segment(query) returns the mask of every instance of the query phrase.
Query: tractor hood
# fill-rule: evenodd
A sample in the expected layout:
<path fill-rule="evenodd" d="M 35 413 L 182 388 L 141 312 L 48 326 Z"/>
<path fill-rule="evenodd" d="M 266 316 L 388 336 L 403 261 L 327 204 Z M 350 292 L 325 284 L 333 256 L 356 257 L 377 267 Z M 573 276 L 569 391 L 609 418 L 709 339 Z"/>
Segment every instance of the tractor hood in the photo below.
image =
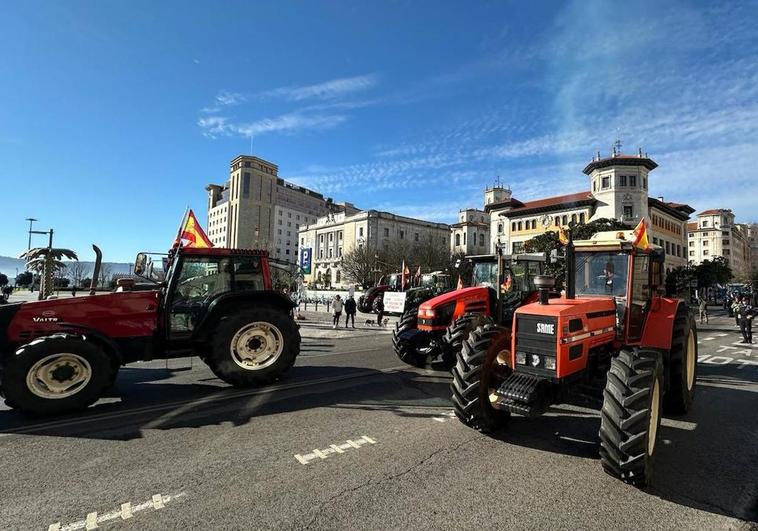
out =
<path fill-rule="evenodd" d="M 522 306 L 516 310 L 515 315 L 535 315 L 568 318 L 585 315 L 615 315 L 616 305 L 612 298 L 582 298 L 566 299 L 564 296 L 559 298 L 550 298 L 548 304 L 533 303 Z"/>
<path fill-rule="evenodd" d="M 464 305 L 468 301 L 476 301 L 487 300 L 489 288 L 481 286 L 475 286 L 456 290 L 442 294 L 427 301 L 421 304 L 419 308 L 422 310 L 429 310 L 438 308 L 447 304 L 462 301 Z"/>

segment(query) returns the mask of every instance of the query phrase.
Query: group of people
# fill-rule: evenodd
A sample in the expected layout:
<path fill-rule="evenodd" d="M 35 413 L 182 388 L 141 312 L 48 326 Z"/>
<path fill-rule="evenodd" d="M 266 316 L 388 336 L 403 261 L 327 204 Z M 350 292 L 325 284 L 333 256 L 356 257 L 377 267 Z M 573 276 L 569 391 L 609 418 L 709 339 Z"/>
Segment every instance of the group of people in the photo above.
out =
<path fill-rule="evenodd" d="M 332 303 L 333 325 L 333 329 L 336 329 L 339 325 L 343 309 L 346 315 L 345 328 L 348 328 L 348 324 L 351 323 L 353 328 L 355 328 L 355 315 L 357 311 L 357 304 L 352 295 L 343 301 L 340 295 L 336 295 Z"/>
<path fill-rule="evenodd" d="M 742 343 L 753 343 L 752 338 L 752 328 L 753 318 L 756 312 L 756 310 L 751 301 L 749 295 L 735 296 L 730 308 L 731 313 L 735 318 L 737 325 L 740 329 L 743 339 Z"/>

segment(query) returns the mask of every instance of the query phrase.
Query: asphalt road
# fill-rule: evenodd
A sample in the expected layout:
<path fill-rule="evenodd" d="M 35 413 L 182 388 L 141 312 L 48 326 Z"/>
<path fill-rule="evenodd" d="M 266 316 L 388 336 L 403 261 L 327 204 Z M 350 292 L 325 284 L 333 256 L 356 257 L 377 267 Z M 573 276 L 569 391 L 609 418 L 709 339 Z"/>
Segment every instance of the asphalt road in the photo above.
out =
<path fill-rule="evenodd" d="M 309 324 L 303 328 L 303 353 L 286 379 L 267 389 L 233 390 L 218 380 L 198 361 L 182 360 L 133 365 L 123 369 L 112 393 L 83 414 L 55 419 L 30 419 L 0 407 L 0 529 L 82 529 L 96 521 L 101 529 L 441 529 L 445 528 L 654 529 L 749 529 L 758 515 L 758 348 L 744 348 L 726 319 L 715 319 L 718 323 L 700 331 L 700 376 L 695 406 L 687 417 L 664 419 L 654 485 L 645 491 L 629 487 L 604 474 L 598 461 L 596 437 L 599 425 L 597 411 L 576 405 L 557 407 L 535 421 L 516 417 L 496 438 L 479 434 L 451 418 L 447 375 L 405 367 L 393 356 L 388 332 L 371 327 L 337 332 Z"/>

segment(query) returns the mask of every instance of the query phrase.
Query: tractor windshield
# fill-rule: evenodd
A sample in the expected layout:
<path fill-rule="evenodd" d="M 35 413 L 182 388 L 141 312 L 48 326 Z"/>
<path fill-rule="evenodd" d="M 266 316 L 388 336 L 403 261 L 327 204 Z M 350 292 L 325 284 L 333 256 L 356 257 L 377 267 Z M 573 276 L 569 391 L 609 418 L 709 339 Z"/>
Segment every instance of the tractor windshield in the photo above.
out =
<path fill-rule="evenodd" d="M 575 252 L 575 287 L 577 296 L 587 295 L 591 296 L 595 295 L 621 297 L 625 297 L 627 288 L 627 277 L 629 254 L 617 252 Z"/>
<path fill-rule="evenodd" d="M 498 266 L 496 261 L 486 262 L 475 262 L 473 272 L 472 281 L 472 285 L 479 286 L 492 287 L 494 288 L 498 282 Z"/>

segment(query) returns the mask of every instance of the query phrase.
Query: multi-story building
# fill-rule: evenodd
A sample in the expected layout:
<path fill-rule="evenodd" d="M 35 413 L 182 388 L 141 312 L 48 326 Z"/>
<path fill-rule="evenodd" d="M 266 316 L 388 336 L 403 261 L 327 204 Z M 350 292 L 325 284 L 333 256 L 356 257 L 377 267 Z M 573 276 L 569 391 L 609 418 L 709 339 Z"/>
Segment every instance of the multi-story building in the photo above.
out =
<path fill-rule="evenodd" d="M 208 235 L 214 246 L 237 248 L 261 248 L 269 250 L 272 257 L 293 262 L 297 262 L 298 252 L 297 232 L 302 225 L 313 223 L 328 212 L 328 201 L 320 194 L 279 178 L 277 165 L 253 156 L 237 156 L 231 163 L 229 180 L 223 185 L 211 184 L 205 189 L 209 192 L 208 213 Z"/>
<path fill-rule="evenodd" d="M 750 223 L 745 225 L 750 248 L 750 259 L 751 279 L 758 279 L 758 223 Z"/>
<path fill-rule="evenodd" d="M 509 189 L 499 188 L 497 199 L 485 204 L 485 209 L 490 215 L 490 244 L 492 252 L 499 245 L 516 254 L 522 252 L 525 242 L 547 231 L 555 231 L 570 223 L 583 223 L 603 218 L 615 218 L 633 228 L 643 218 L 647 218 L 651 242 L 666 249 L 666 270 L 686 265 L 686 223 L 694 209 L 684 204 L 670 202 L 648 196 L 649 175 L 658 165 L 640 151 L 637 155 L 624 155 L 614 150 L 610 157 L 601 158 L 599 153 L 582 171 L 589 179 L 589 188 L 585 191 L 522 202 L 513 197 Z"/>
<path fill-rule="evenodd" d="M 463 253 L 467 255 L 485 254 L 489 252 L 490 246 L 489 229 L 490 231 L 489 214 L 485 211 L 472 208 L 460 210 L 458 216 L 458 222 L 451 225 L 450 246 L 452 254 Z"/>
<path fill-rule="evenodd" d="M 733 212 L 728 209 L 710 209 L 699 213 L 696 220 L 688 224 L 688 257 L 691 262 L 696 265 L 719 256 L 725 257 L 731 269 L 735 281 L 749 281 L 751 274 L 751 252 L 748 226 L 736 224 Z"/>
<path fill-rule="evenodd" d="M 304 277 L 305 282 L 329 283 L 332 287 L 343 288 L 351 284 L 343 275 L 341 270 L 342 256 L 357 247 L 365 247 L 375 250 L 387 250 L 392 242 L 408 242 L 410 247 L 428 244 L 447 249 L 451 226 L 441 223 L 436 223 L 375 210 L 361 211 L 349 203 L 333 205 L 334 213 L 318 218 L 316 222 L 300 228 L 299 235 L 299 245 L 301 252 L 310 257 L 310 273 L 306 273 Z M 412 257 L 408 256 L 408 265 L 412 264 Z M 402 264 L 397 264 L 398 270 Z"/>

